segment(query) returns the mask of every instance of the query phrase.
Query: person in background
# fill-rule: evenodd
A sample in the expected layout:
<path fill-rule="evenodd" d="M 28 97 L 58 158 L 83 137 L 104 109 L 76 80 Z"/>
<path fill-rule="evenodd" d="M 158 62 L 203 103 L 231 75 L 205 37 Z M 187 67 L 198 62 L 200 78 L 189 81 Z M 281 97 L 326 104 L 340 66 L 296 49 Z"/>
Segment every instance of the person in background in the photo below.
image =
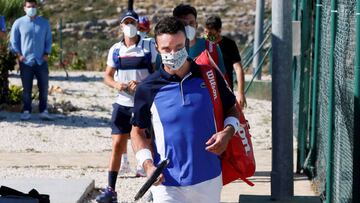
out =
<path fill-rule="evenodd" d="M 36 77 L 39 90 L 39 106 L 40 118 L 46 120 L 50 120 L 54 119 L 49 115 L 47 107 L 49 75 L 48 62 L 48 57 L 51 51 L 52 41 L 52 35 L 49 21 L 37 15 L 37 7 L 38 5 L 36 0 L 25 0 L 24 5 L 24 10 L 26 15 L 16 20 L 11 28 L 10 43 L 11 49 L 17 56 L 20 67 L 20 73 L 23 89 L 23 94 L 22 98 L 23 102 L 23 112 L 21 116 L 21 120 L 29 120 L 31 117 L 32 107 L 31 109 L 33 80 L 34 76 Z"/>
<path fill-rule="evenodd" d="M 139 16 L 138 31 L 138 35 L 139 35 L 143 38 L 148 38 L 148 33 L 149 33 L 151 29 L 150 28 L 150 22 L 147 16 Z"/>
<path fill-rule="evenodd" d="M 148 34 L 150 30 L 150 23 L 149 19 L 145 16 L 139 16 L 138 29 L 137 34 L 143 39 L 149 39 L 153 41 L 150 43 L 154 43 L 153 39 L 148 37 Z M 128 160 L 127 155 L 127 151 L 126 149 L 122 155 L 122 162 L 121 167 L 119 172 L 120 174 L 124 174 L 132 171 L 131 170 Z M 135 176 L 138 177 L 146 177 L 146 175 L 143 169 L 140 165 L 137 165 L 135 171 Z M 114 75 L 114 79 L 115 81 L 118 79 L 117 74 L 118 74 L 117 71 Z"/>
<path fill-rule="evenodd" d="M 214 120 L 214 108 L 209 91 L 204 85 L 204 80 L 199 67 L 188 55 L 186 49 L 186 37 L 184 24 L 178 19 L 174 17 L 165 17 L 155 27 L 155 39 L 157 48 L 162 60 L 161 68 L 141 82 L 136 90 L 133 115 L 131 121 L 133 127 L 131 133 L 131 139 L 137 162 L 143 166 L 148 178 L 152 175 L 160 161 L 167 159 L 170 161 L 168 166 L 150 189 L 153 195 L 153 203 L 173 203 L 177 202 L 188 203 L 204 202 L 209 203 L 219 203 L 222 185 L 221 161 L 218 156 L 224 152 L 230 139 L 239 129 L 238 113 L 235 106 L 236 98 L 227 86 L 220 72 L 216 69 L 213 76 L 217 82 L 223 109 L 224 121 L 224 130 L 217 132 Z M 146 130 L 152 126 L 154 130 L 154 138 L 151 144 L 146 137 Z"/>
<path fill-rule="evenodd" d="M 210 16 L 206 21 L 205 25 L 204 36 L 207 40 L 218 43 L 221 49 L 224 60 L 226 72 L 229 80 L 229 84 L 232 90 L 233 88 L 233 70 L 235 70 L 237 82 L 238 94 L 238 101 L 242 109 L 246 106 L 246 100 L 244 92 L 244 75 L 243 68 L 241 62 L 241 58 L 235 41 L 225 36 L 222 36 L 221 33 L 222 24 L 220 16 Z"/>
<path fill-rule="evenodd" d="M 1 15 L 0 16 L 0 39 L 5 39 L 6 37 L 6 28 L 5 17 Z"/>
<path fill-rule="evenodd" d="M 149 39 L 145 39 L 137 35 L 138 27 L 138 16 L 136 12 L 132 10 L 127 10 L 121 17 L 120 28 L 124 35 L 123 39 L 111 47 L 108 54 L 107 65 L 105 72 L 104 81 L 106 85 L 117 90 L 118 94 L 116 101 L 113 105 L 113 109 L 111 121 L 112 151 L 109 163 L 108 178 L 108 185 L 102 193 L 96 197 L 96 202 L 104 203 L 117 202 L 116 182 L 119 171 L 127 169 L 128 173 L 130 167 L 126 156 L 127 148 L 127 143 L 131 129 L 130 119 L 132 114 L 134 103 L 134 94 L 137 87 L 138 83 L 148 76 L 153 70 L 153 64 L 155 61 L 157 53 L 154 43 Z M 117 81 L 114 80 L 114 75 L 117 70 Z"/>
<path fill-rule="evenodd" d="M 188 54 L 190 58 L 194 59 L 202 53 L 200 52 L 202 52 L 207 49 L 206 45 L 206 41 L 204 38 L 200 38 L 196 37 L 196 31 L 198 27 L 197 18 L 197 12 L 195 8 L 189 5 L 179 4 L 181 5 L 176 6 L 173 11 L 173 16 L 177 18 L 183 22 L 185 26 L 186 31 L 186 35 L 189 41 L 189 47 Z M 225 67 L 223 58 L 220 47 L 216 46 L 217 50 L 218 66 L 222 73 L 225 74 Z"/>

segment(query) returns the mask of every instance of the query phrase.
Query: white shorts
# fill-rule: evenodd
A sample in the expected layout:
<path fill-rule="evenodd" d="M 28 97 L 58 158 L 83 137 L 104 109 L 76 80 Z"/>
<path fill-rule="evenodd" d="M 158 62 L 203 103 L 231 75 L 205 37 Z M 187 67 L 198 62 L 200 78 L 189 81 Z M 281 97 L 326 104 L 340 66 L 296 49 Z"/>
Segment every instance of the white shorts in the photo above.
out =
<path fill-rule="evenodd" d="M 152 193 L 153 197 L 153 203 L 197 203 L 201 202 L 212 203 L 219 203 L 220 201 L 222 185 L 222 177 L 221 175 L 217 177 L 207 181 L 202 182 L 198 184 L 189 186 L 166 186 L 162 185 L 156 186 L 152 186 L 150 189 Z"/>

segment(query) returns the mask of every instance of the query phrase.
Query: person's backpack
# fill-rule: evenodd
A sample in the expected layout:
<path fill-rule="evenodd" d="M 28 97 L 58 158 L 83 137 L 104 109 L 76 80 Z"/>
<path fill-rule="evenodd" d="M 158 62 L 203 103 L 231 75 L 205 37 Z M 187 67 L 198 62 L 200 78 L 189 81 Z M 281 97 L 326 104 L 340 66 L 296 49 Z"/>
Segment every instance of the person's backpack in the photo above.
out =
<path fill-rule="evenodd" d="M 255 185 L 247 179 L 247 178 L 252 176 L 255 172 L 256 164 L 251 140 L 251 136 L 249 131 L 250 127 L 238 103 L 235 104 L 238 111 L 240 124 L 241 124 L 240 131 L 231 138 L 229 142 L 226 150 L 221 156 L 223 186 L 235 180 L 240 179 L 251 186 Z M 223 130 L 224 126 L 223 127 L 224 118 L 221 99 L 220 97 L 215 75 L 217 70 L 221 75 L 221 72 L 211 57 L 208 51 L 204 50 L 194 61 L 201 67 L 200 69 L 207 87 L 208 88 L 213 102 L 216 125 L 216 132 Z"/>

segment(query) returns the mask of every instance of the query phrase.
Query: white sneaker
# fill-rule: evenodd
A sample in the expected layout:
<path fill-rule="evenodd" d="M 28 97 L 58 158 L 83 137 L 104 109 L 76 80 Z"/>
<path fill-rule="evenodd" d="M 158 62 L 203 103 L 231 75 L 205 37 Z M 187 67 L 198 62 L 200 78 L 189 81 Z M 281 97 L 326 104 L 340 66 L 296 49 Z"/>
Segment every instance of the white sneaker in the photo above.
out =
<path fill-rule="evenodd" d="M 130 165 L 128 161 L 124 162 L 122 162 L 120 167 L 119 174 L 119 175 L 123 175 L 131 172 L 131 170 Z"/>
<path fill-rule="evenodd" d="M 39 116 L 42 120 L 46 120 L 50 121 L 53 120 L 53 117 L 49 115 L 48 111 L 46 110 L 44 111 L 43 112 L 39 114 Z"/>
<path fill-rule="evenodd" d="M 26 121 L 24 120 L 29 120 L 31 117 L 31 115 L 29 111 L 25 111 L 21 114 L 20 119 Z"/>
<path fill-rule="evenodd" d="M 144 167 L 142 167 L 139 165 L 137 165 L 136 170 L 136 177 L 146 177 L 146 174 L 143 168 Z"/>

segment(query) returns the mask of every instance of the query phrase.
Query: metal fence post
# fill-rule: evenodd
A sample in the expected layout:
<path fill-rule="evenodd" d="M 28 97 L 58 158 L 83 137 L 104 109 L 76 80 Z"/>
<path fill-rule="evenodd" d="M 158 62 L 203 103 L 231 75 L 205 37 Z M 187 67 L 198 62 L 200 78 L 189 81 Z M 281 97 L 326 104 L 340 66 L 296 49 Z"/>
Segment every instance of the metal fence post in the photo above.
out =
<path fill-rule="evenodd" d="M 256 11 L 255 26 L 254 49 L 253 51 L 255 56 L 253 60 L 253 75 L 254 77 L 257 71 L 258 71 L 257 68 L 262 69 L 259 66 L 262 56 L 262 51 L 259 51 L 256 55 L 256 50 L 258 50 L 263 40 L 263 33 L 264 27 L 263 29 L 264 19 L 264 8 L 265 0 L 256 0 Z M 261 80 L 261 72 L 259 72 L 256 79 Z"/>
<path fill-rule="evenodd" d="M 292 116 L 293 112 L 292 107 L 292 54 L 292 24 L 291 17 L 292 3 L 288 0 L 272 0 L 272 45 L 273 49 L 272 60 L 273 65 L 272 84 L 272 161 L 271 184 L 271 198 L 274 200 L 288 200 L 294 195 L 293 178 L 293 128 L 292 130 L 293 121 Z"/>
<path fill-rule="evenodd" d="M 354 78 L 355 76 L 354 83 L 354 122 L 354 130 L 353 137 L 354 135 L 353 152 L 353 182 L 352 189 L 353 189 L 352 193 L 353 202 L 360 201 L 360 151 L 357 149 L 360 145 L 360 0 L 357 0 L 356 13 L 356 48 L 355 65 Z"/>
<path fill-rule="evenodd" d="M 329 92 L 328 115 L 329 122 L 328 127 L 328 136 L 327 149 L 328 147 L 327 155 L 326 178 L 326 203 L 332 203 L 332 195 L 333 175 L 334 153 L 334 144 L 333 140 L 334 136 L 334 119 L 335 115 L 334 110 L 334 94 L 335 84 L 334 69 L 335 63 L 334 59 L 335 43 L 336 28 L 337 12 L 337 4 L 336 0 L 331 0 L 331 5 L 330 34 L 331 40 L 330 38 L 330 43 L 331 49 L 330 47 L 329 68 Z"/>

